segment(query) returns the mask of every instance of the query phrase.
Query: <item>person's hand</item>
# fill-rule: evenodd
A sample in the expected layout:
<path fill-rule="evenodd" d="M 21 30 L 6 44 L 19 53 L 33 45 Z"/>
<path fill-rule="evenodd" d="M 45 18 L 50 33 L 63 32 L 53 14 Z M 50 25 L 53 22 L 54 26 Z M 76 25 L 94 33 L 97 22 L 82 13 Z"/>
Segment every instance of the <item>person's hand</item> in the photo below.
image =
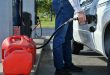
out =
<path fill-rule="evenodd" d="M 77 13 L 78 15 L 79 24 L 81 25 L 86 23 L 86 16 L 84 12 L 82 11 L 81 11 Z"/>

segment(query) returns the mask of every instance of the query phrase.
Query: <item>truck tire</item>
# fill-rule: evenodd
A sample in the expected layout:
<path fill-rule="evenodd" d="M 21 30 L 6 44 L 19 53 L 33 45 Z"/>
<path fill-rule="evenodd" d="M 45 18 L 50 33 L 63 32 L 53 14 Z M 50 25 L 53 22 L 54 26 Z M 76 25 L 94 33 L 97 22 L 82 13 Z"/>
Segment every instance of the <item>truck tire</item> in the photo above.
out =
<path fill-rule="evenodd" d="M 109 52 L 107 65 L 107 75 L 110 75 L 110 52 Z"/>
<path fill-rule="evenodd" d="M 83 51 L 83 44 L 79 43 L 75 41 L 73 43 L 73 50 L 72 54 L 79 54 L 82 49 Z"/>
<path fill-rule="evenodd" d="M 106 28 L 104 36 L 104 44 L 105 52 L 108 58 L 107 65 L 107 75 L 110 75 L 110 23 Z"/>

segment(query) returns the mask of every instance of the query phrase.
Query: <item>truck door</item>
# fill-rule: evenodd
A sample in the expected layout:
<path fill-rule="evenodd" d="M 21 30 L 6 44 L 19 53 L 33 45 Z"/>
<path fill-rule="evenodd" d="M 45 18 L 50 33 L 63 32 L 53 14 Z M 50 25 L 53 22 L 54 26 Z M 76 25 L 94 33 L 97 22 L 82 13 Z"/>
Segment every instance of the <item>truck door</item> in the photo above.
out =
<path fill-rule="evenodd" d="M 96 22 L 92 22 L 91 24 L 79 25 L 78 21 L 73 21 L 73 34 L 74 40 L 81 43 L 86 45 L 87 46 L 91 48 L 92 48 L 96 47 L 93 45 L 95 44 L 94 41 L 94 35 L 93 31 L 95 31 L 96 26 Z M 83 9 L 84 9 L 86 14 L 90 14 L 91 13 L 91 9 L 90 8 L 93 2 L 93 0 L 86 0 L 82 2 L 81 5 Z M 94 1 L 95 1 L 96 0 L 94 0 Z M 75 15 L 75 17 L 76 17 L 76 16 Z"/>

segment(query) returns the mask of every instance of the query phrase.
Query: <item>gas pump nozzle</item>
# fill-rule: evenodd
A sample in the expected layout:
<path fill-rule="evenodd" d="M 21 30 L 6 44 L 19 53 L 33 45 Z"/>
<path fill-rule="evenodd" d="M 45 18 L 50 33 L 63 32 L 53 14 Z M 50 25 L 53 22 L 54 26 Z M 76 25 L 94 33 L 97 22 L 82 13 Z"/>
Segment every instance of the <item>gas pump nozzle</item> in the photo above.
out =
<path fill-rule="evenodd" d="M 97 23 L 97 15 L 86 15 L 86 20 L 87 24 L 91 24 L 93 22 Z"/>
<path fill-rule="evenodd" d="M 86 23 L 89 24 L 90 24 L 94 21 L 96 24 L 97 22 L 97 15 L 86 15 Z M 73 20 L 78 20 L 78 17 L 74 18 L 70 18 L 69 21 L 71 22 Z"/>

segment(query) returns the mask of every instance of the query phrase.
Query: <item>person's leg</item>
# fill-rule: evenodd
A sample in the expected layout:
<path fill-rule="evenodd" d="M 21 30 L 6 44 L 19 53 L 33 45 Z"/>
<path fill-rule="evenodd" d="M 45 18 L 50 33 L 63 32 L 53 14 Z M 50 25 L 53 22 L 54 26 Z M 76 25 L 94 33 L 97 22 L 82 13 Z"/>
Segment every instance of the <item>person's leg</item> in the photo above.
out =
<path fill-rule="evenodd" d="M 71 41 L 73 37 L 73 22 L 69 22 L 71 23 L 68 23 L 68 28 L 65 38 L 65 42 L 63 44 L 63 56 L 65 65 L 65 69 L 69 71 L 76 72 L 82 71 L 82 68 L 80 68 L 76 66 L 73 64 L 72 63 L 72 52 L 71 45 Z M 65 5 L 63 9 L 63 14 L 65 14 L 64 18 L 67 20 L 73 17 L 74 13 L 74 11 L 72 7 L 67 3 L 65 3 Z M 69 12 L 68 13 L 68 11 L 69 11 Z M 70 12 L 71 12 L 71 13 L 70 14 Z"/>
<path fill-rule="evenodd" d="M 72 24 L 73 23 L 69 23 L 69 25 L 65 38 L 65 42 L 63 44 L 63 56 L 65 64 L 64 66 L 66 70 L 73 72 L 81 72 L 82 70 L 82 68 L 75 66 L 72 62 L 72 51 L 71 47 L 72 49 L 71 45 L 71 41 L 73 32 L 72 27 L 73 29 Z"/>
<path fill-rule="evenodd" d="M 57 32 L 53 40 L 53 50 L 54 64 L 56 69 L 55 74 L 56 75 L 71 75 L 69 72 L 65 71 L 64 66 L 63 50 L 62 47 L 63 49 L 62 44 L 63 44 L 65 40 L 65 36 L 67 31 L 68 25 L 65 25 L 64 27 Z M 61 8 L 57 8 L 59 7 L 58 4 L 53 4 L 55 6 L 56 5 L 58 6 L 54 7 L 56 15 L 56 23 L 55 21 L 56 25 L 55 23 L 55 29 L 56 29 L 63 24 L 66 20 L 64 18 L 63 9 Z M 57 1 L 59 0 L 55 0 Z"/>
<path fill-rule="evenodd" d="M 66 40 L 64 44 L 63 42 L 63 56 L 65 64 L 65 66 L 70 66 L 72 63 L 72 55 L 71 44 L 71 40 Z"/>
<path fill-rule="evenodd" d="M 73 31 L 72 26 L 73 28 L 72 22 L 70 23 L 68 23 L 68 28 L 65 38 L 65 42 L 63 44 L 63 56 L 65 64 L 65 66 L 70 66 L 72 63 L 72 50 L 71 43 Z"/>
<path fill-rule="evenodd" d="M 73 38 L 73 22 L 69 22 L 71 23 L 68 23 L 68 27 L 65 38 L 65 42 L 63 44 L 63 53 L 64 61 L 66 65 L 66 66 L 70 66 L 72 63 L 72 52 L 71 45 L 71 41 Z M 65 17 L 63 17 L 67 20 L 68 20 L 73 17 L 74 13 L 74 11 L 72 7 L 69 2 L 64 2 L 65 6 L 64 4 L 63 13 L 64 15 L 65 13 Z"/>
<path fill-rule="evenodd" d="M 62 44 L 64 43 L 65 39 L 66 32 L 68 27 L 68 25 L 65 25 L 64 27 L 57 32 L 53 40 L 53 50 L 54 60 L 54 64 L 56 69 L 62 69 L 64 66 L 63 59 L 64 61 L 63 56 L 63 51 L 62 47 L 63 49 Z M 56 29 L 64 22 L 64 18 L 62 17 L 63 15 L 61 11 L 59 14 L 60 15 L 56 17 Z"/>
<path fill-rule="evenodd" d="M 82 71 L 82 68 L 80 68 L 76 66 L 73 64 L 72 63 L 72 54 L 71 43 L 73 31 L 73 26 L 74 26 L 72 22 L 71 22 L 69 23 L 68 24 L 68 28 L 65 38 L 65 42 L 63 44 L 63 56 L 65 65 L 65 69 L 72 72 L 77 72 Z M 63 14 L 65 14 L 64 18 L 67 20 L 73 17 L 74 13 L 74 11 L 72 7 L 69 3 L 65 1 L 64 4 L 63 8 L 64 6 L 63 10 Z"/>

